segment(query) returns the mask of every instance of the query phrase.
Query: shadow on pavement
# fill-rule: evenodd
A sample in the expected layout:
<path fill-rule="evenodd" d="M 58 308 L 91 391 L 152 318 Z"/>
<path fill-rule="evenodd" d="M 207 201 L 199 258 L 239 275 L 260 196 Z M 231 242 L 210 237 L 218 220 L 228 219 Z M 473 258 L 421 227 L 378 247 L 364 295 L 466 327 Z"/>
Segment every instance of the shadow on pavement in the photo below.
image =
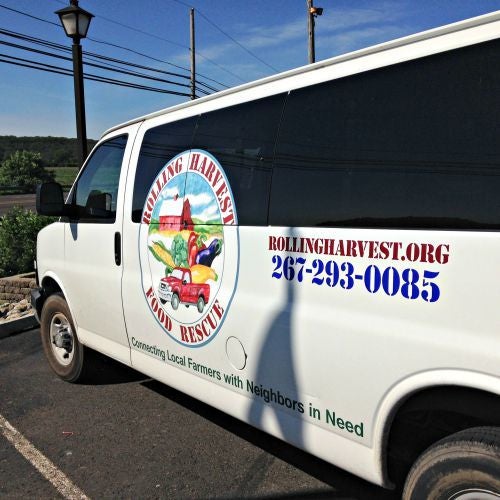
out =
<path fill-rule="evenodd" d="M 358 497 L 346 496 L 343 494 L 332 491 L 317 490 L 306 492 L 303 491 L 295 493 L 271 495 L 266 495 L 246 497 L 222 497 L 226 500 L 281 500 L 279 499 L 288 500 L 357 500 Z M 370 500 L 377 497 L 370 496 L 368 497 L 359 498 L 361 500 Z"/>
<path fill-rule="evenodd" d="M 154 380 L 148 380 L 141 383 L 141 385 L 193 412 L 279 459 L 297 468 L 332 487 L 333 491 L 317 491 L 286 494 L 255 496 L 238 495 L 238 499 L 251 498 L 272 499 L 332 499 L 371 500 L 395 500 L 401 498 L 401 492 L 386 490 L 367 482 L 351 474 L 259 430 L 176 390 Z M 230 499 L 234 497 L 223 497 Z"/>
<path fill-rule="evenodd" d="M 87 348 L 91 358 L 91 368 L 80 385 L 105 385 L 122 384 L 149 380 L 149 377 L 121 363 L 99 353 L 91 350 Z"/>

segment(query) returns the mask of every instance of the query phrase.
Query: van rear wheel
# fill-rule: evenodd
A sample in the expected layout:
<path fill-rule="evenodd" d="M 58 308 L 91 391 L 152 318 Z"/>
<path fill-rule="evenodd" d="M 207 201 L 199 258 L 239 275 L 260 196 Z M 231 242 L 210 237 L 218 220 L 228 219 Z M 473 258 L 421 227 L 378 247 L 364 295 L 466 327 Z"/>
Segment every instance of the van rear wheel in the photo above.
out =
<path fill-rule="evenodd" d="M 86 363 L 86 355 L 84 346 L 79 342 L 71 314 L 67 303 L 62 294 L 58 293 L 48 297 L 43 306 L 41 314 L 40 327 L 42 345 L 47 359 L 52 370 L 62 379 L 71 382 L 76 382 L 82 378 Z"/>
<path fill-rule="evenodd" d="M 413 500 L 424 499 L 435 500 L 461 500 L 472 499 L 491 500 L 500 498 L 500 428 L 494 427 L 478 427 L 456 433 L 438 442 L 423 453 L 413 466 L 407 478 L 403 493 L 403 500 Z"/>

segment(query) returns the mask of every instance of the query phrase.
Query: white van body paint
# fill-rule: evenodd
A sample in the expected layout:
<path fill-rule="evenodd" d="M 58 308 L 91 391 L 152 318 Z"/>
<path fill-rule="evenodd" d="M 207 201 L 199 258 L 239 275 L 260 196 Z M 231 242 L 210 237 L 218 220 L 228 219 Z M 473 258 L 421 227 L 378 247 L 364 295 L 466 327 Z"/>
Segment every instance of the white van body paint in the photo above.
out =
<path fill-rule="evenodd" d="M 184 343 L 174 340 L 156 310 L 170 311 L 171 303 L 159 305 L 143 286 L 146 274 L 154 294 L 157 281 L 155 260 L 150 256 L 149 267 L 140 259 L 141 224 L 132 222 L 133 184 L 145 133 L 156 127 L 245 102 L 494 39 L 500 38 L 500 12 L 495 13 L 380 45 L 244 85 L 127 122 L 106 132 L 96 148 L 113 138 L 128 134 L 119 186 L 115 223 L 78 226 L 59 222 L 41 231 L 38 241 L 38 269 L 41 280 L 51 276 L 61 287 L 70 307 L 81 342 L 198 399 L 374 483 L 388 486 L 388 479 L 384 477 L 385 437 L 392 414 L 408 397 L 422 389 L 443 385 L 468 387 L 500 395 L 500 349 L 498 309 L 500 302 L 499 271 L 496 263 L 500 249 L 500 233 L 493 231 L 334 228 L 225 225 L 224 240 L 239 243 L 222 251 L 238 259 L 237 276 L 229 277 L 221 264 L 219 271 L 221 287 L 233 287 L 236 293 L 223 306 L 225 313 L 212 339 L 197 349 L 195 327 L 208 326 L 196 321 L 192 305 L 176 314 L 189 319 L 179 326 Z M 370 257 L 353 254 L 338 258 L 339 280 L 347 280 L 351 264 L 352 286 L 320 287 L 312 281 L 331 252 L 272 248 L 277 242 L 294 241 L 333 240 L 351 242 L 377 242 Z M 440 302 L 432 305 L 426 300 L 407 300 L 390 287 L 395 271 L 401 275 L 409 267 L 421 276 L 430 271 L 439 274 Z M 302 280 L 271 279 L 273 272 L 287 272 L 276 263 L 290 256 L 304 258 Z M 446 262 L 408 261 L 413 248 L 423 244 L 446 248 Z M 243 370 L 236 370 L 225 350 L 228 337 L 236 337 L 244 350 L 237 354 L 247 361 Z M 375 265 L 390 278 L 387 293 L 370 293 Z M 400 256 L 380 257 L 381 242 L 398 242 Z M 120 232 L 122 265 L 113 265 L 113 235 Z M 436 299 L 433 277 L 424 286 L 431 303 Z M 277 403 L 266 402 L 265 390 L 274 391 Z M 240 378 L 243 386 L 226 381 L 224 375 Z M 204 312 L 217 310 L 212 297 Z M 288 337 L 276 339 L 275 331 L 288 331 Z M 294 407 L 279 403 L 278 393 Z M 413 294 L 411 282 L 403 294 Z"/>

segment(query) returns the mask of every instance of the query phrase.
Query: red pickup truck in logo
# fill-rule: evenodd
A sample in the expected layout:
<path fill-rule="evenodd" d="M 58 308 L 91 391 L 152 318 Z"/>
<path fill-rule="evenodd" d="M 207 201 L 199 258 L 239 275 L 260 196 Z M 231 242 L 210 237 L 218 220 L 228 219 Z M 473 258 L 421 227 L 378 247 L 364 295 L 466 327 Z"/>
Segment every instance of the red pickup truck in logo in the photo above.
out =
<path fill-rule="evenodd" d="M 177 310 L 180 303 L 184 303 L 187 307 L 191 304 L 196 304 L 199 312 L 202 313 L 206 304 L 209 300 L 210 292 L 210 286 L 205 283 L 199 284 L 193 283 L 190 269 L 186 268 L 176 267 L 170 275 L 161 279 L 158 288 L 158 295 L 162 303 L 170 302 L 173 309 Z"/>

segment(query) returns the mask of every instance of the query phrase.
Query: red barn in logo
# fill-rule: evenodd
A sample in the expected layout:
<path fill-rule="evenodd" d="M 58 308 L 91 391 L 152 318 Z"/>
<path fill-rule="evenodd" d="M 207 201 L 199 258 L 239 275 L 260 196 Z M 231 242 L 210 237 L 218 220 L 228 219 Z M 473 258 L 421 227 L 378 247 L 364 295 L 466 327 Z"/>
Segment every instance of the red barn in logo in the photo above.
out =
<path fill-rule="evenodd" d="M 159 231 L 168 230 L 180 231 L 184 229 L 190 230 L 194 230 L 194 224 L 191 215 L 191 206 L 188 198 L 183 201 L 177 193 L 172 199 L 163 201 L 160 212 L 159 219 Z"/>

